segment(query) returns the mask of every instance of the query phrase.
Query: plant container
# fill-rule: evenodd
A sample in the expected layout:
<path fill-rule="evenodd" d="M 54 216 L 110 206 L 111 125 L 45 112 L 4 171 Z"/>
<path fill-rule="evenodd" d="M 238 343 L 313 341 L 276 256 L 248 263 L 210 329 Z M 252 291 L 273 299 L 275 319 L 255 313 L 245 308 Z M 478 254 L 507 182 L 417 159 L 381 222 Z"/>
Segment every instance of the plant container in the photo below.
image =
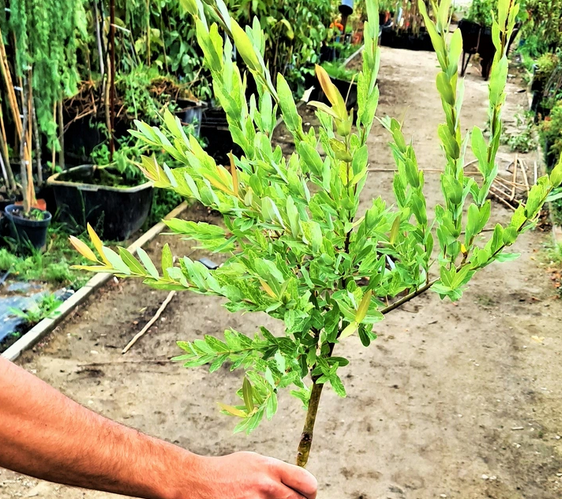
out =
<path fill-rule="evenodd" d="M 153 195 L 153 187 L 151 182 L 146 182 L 140 185 L 126 187 L 106 185 L 101 184 L 102 175 L 103 171 L 114 171 L 106 168 L 100 168 L 93 165 L 82 165 L 51 176 L 47 181 L 47 185 L 52 186 L 57 204 L 59 221 L 68 225 L 71 231 L 78 232 L 85 230 L 87 222 L 94 227 L 104 239 L 120 241 L 127 239 L 142 226 L 150 211 Z"/>
<path fill-rule="evenodd" d="M 22 206 L 12 204 L 5 207 L 5 214 L 11 237 L 15 239 L 21 249 L 31 246 L 36 249 L 40 249 L 44 247 L 46 243 L 47 231 L 52 218 L 51 213 L 47 211 L 35 209 L 42 213 L 42 218 L 37 220 L 30 219 L 23 216 L 22 211 Z"/>
<path fill-rule="evenodd" d="M 194 137 L 200 137 L 201 126 L 203 111 L 204 107 L 199 103 L 192 103 L 191 101 L 183 100 L 182 101 L 178 100 L 178 104 L 182 104 L 180 110 L 176 111 L 175 115 L 180 119 L 182 125 L 194 125 Z"/>
<path fill-rule="evenodd" d="M 229 129 L 225 111 L 219 107 L 209 107 L 203 111 L 201 126 L 201 133 L 200 137 L 206 141 L 207 145 L 206 150 L 215 160 L 218 164 L 227 165 L 231 164 L 227 153 L 231 152 L 235 155 L 242 155 L 242 150 L 238 145 L 234 143 Z"/>

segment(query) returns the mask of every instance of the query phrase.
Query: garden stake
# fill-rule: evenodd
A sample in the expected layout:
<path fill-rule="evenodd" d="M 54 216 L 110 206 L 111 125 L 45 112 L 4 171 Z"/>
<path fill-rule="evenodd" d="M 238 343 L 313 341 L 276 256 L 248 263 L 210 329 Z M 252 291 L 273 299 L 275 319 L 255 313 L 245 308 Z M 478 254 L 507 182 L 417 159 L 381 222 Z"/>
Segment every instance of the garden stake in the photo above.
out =
<path fill-rule="evenodd" d="M 122 354 L 125 354 L 150 328 L 158 319 L 172 299 L 176 293 L 176 291 L 171 291 L 166 298 L 155 314 L 146 325 L 142 328 L 140 332 L 136 334 L 133 338 L 125 347 L 122 351 Z"/>

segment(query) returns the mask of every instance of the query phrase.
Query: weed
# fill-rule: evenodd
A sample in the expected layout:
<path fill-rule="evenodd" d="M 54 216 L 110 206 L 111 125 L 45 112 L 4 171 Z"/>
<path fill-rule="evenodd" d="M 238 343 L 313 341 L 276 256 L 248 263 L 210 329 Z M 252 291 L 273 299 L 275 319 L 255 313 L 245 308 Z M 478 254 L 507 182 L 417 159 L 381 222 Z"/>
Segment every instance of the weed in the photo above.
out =
<path fill-rule="evenodd" d="M 72 270 L 71 266 L 83 263 L 84 259 L 78 257 L 68 241 L 68 236 L 60 224 L 54 224 L 49 230 L 49 243 L 45 252 L 32 249 L 29 254 L 19 255 L 7 248 L 0 248 L 0 271 L 9 271 L 12 277 L 25 281 L 38 281 L 67 286 L 77 290 L 88 280 L 82 273 Z M 85 242 L 90 243 L 84 238 Z"/>
<path fill-rule="evenodd" d="M 15 316 L 22 318 L 27 325 L 32 326 L 36 324 L 45 318 L 52 317 L 56 314 L 56 310 L 62 302 L 53 295 L 47 295 L 39 302 L 34 304 L 29 308 L 24 310 L 15 308 L 10 308 L 10 313 Z"/>
<path fill-rule="evenodd" d="M 516 115 L 516 124 L 517 130 L 512 133 L 504 133 L 502 142 L 508 145 L 513 153 L 514 152 L 526 153 L 536 149 L 538 144 L 536 136 L 535 128 L 533 124 L 533 115 L 529 112 L 524 112 L 526 113 Z"/>

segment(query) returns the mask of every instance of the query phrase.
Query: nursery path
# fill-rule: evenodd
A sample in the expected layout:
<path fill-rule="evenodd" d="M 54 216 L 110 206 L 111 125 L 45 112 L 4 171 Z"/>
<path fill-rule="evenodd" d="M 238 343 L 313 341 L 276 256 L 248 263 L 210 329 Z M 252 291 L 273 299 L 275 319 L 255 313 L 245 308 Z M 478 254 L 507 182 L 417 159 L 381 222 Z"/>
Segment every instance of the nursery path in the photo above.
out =
<path fill-rule="evenodd" d="M 525 234 L 516 246 L 523 256 L 511 263 L 494 265 L 478 275 L 459 304 L 440 302 L 436 295 L 426 295 L 389 316 L 379 328 L 380 338 L 366 351 L 355 337 L 344 343 L 340 353 L 353 359 L 343 375 L 350 396 L 341 401 L 328 389 L 323 398 L 309 469 L 319 478 L 321 499 L 426 499 L 435 498 L 554 499 L 562 495 L 562 399 L 559 392 L 562 375 L 562 308 L 540 256 L 549 235 L 538 231 Z M 120 350 L 153 314 L 166 295 L 130 281 L 108 285 L 52 334 L 48 341 L 22 357 L 21 364 L 84 405 L 131 426 L 207 455 L 249 449 L 293 461 L 303 417 L 299 402 L 283 394 L 279 414 L 249 437 L 232 434 L 233 421 L 219 414 L 214 401 L 234 401 L 233 393 L 240 385 L 240 374 L 223 370 L 210 376 L 204 368 L 187 370 L 166 360 L 177 353 L 174 340 L 223 331 L 228 326 L 250 333 L 263 319 L 258 316 L 230 316 L 215 299 L 189 294 L 176 296 L 157 325 L 124 357 Z M 405 132 L 413 138 L 422 168 L 438 168 L 443 164 L 435 130 L 442 117 L 434 82 L 436 61 L 433 53 L 382 49 L 380 116 L 388 113 L 405 120 Z M 78 499 L 110 498 L 107 494 L 70 489 L 0 471 L 0 498 L 27 497 Z M 468 127 L 486 122 L 486 85 L 472 68 L 467 77 L 463 124 Z M 369 139 L 373 167 L 393 168 L 383 131 L 377 128 Z M 391 173 L 372 173 L 364 192 L 364 206 L 378 193 L 391 193 Z M 514 78 L 509 84 L 509 116 L 526 103 Z M 437 174 L 427 174 L 427 192 L 434 204 L 440 196 Z M 506 221 L 510 213 L 494 202 L 495 220 Z M 174 241 L 176 254 L 190 253 L 188 244 Z M 168 238 L 161 235 L 149 248 L 155 254 Z M 194 210 L 189 216 L 206 218 L 207 214 Z"/>

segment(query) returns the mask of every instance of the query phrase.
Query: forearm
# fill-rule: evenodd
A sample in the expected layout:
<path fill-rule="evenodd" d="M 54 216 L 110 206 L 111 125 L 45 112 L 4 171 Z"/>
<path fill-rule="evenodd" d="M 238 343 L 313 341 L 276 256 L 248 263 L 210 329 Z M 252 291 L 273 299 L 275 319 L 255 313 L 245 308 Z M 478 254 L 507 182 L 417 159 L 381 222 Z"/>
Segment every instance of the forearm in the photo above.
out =
<path fill-rule="evenodd" d="M 190 489 L 190 478 L 198 464 L 198 457 L 180 448 L 145 435 L 104 418 L 80 406 L 22 369 L 0 358 L 0 465 L 35 477 L 66 484 L 152 499 L 166 499 L 179 495 L 180 483 L 174 484 L 174 474 L 180 477 L 183 471 L 185 493 Z"/>

